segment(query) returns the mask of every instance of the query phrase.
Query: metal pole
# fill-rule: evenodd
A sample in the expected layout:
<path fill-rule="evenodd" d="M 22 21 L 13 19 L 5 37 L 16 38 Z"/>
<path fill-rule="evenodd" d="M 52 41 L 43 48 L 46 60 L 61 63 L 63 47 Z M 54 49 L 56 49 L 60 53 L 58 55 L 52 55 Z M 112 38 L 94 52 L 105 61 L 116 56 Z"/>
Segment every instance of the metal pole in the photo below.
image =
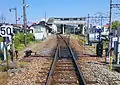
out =
<path fill-rule="evenodd" d="M 64 34 L 65 26 L 63 23 L 63 29 L 62 27 L 63 31 L 63 35 Z"/>
<path fill-rule="evenodd" d="M 7 38 L 3 37 L 3 43 L 4 55 L 4 61 L 8 60 L 7 59 L 6 50 L 6 39 Z"/>
<path fill-rule="evenodd" d="M 15 50 L 14 41 L 13 35 L 11 35 L 12 37 L 12 49 L 13 55 L 12 53 L 13 61 L 14 61 Z M 16 26 L 17 28 L 17 8 L 15 8 L 15 16 Z"/>
<path fill-rule="evenodd" d="M 109 33 L 111 32 L 111 28 L 112 24 L 111 26 L 112 14 L 112 0 L 110 0 L 110 7 L 109 20 Z M 112 41 L 111 40 L 111 35 L 109 38 L 110 42 L 109 43 L 109 54 L 108 57 L 110 61 L 110 55 L 111 57 L 110 53 Z"/>
<path fill-rule="evenodd" d="M 7 65 L 7 70 L 9 68 L 8 55 L 7 49 L 7 45 L 6 40 L 7 42 L 7 37 L 3 37 L 3 41 L 4 51 L 4 61 L 6 61 Z"/>
<path fill-rule="evenodd" d="M 111 28 L 112 24 L 111 26 L 112 14 L 112 0 L 110 0 L 110 7 L 109 20 L 109 32 L 111 32 Z"/>
<path fill-rule="evenodd" d="M 117 52 L 115 58 L 116 56 L 116 64 L 119 64 L 119 60 L 118 53 L 118 49 L 119 37 L 117 36 L 116 35 L 117 39 L 117 47 L 116 45 L 117 49 L 116 47 L 117 51 L 116 49 Z"/>
<path fill-rule="evenodd" d="M 7 42 L 5 45 L 6 52 L 7 64 L 7 69 L 9 69 L 9 66 L 8 55 Z M 5 41 L 7 41 L 7 37 L 5 37 Z"/>
<path fill-rule="evenodd" d="M 14 41 L 13 34 L 12 37 L 12 56 L 11 57 L 13 58 L 12 63 L 14 60 L 15 50 Z"/>
<path fill-rule="evenodd" d="M 88 19 L 87 28 L 87 32 L 88 42 L 88 46 L 89 44 L 89 21 L 90 15 L 88 13 Z"/>
<path fill-rule="evenodd" d="M 87 29 L 90 29 L 89 28 L 89 23 L 90 15 L 88 13 L 88 22 L 87 26 L 88 24 Z M 88 34 L 88 30 L 87 31 Z"/>
<path fill-rule="evenodd" d="M 26 11 L 25 0 L 23 0 L 23 16 L 24 28 L 24 44 L 26 48 L 26 43 L 27 45 L 26 41 L 27 43 L 26 36 Z"/>
<path fill-rule="evenodd" d="M 4 18 L 3 13 L 1 16 L 2 20 L 2 25 L 4 22 Z"/>
<path fill-rule="evenodd" d="M 120 62 L 120 58 L 118 57 L 120 57 L 119 53 L 120 54 L 118 51 L 117 52 L 117 64 L 119 64 Z M 117 44 L 118 43 L 117 47 L 118 46 L 117 50 L 118 50 L 119 50 L 119 40 L 120 40 L 118 36 L 117 35 L 118 40 Z"/>
<path fill-rule="evenodd" d="M 46 22 L 46 11 L 45 13 L 45 24 Z"/>
<path fill-rule="evenodd" d="M 102 23 L 103 19 L 102 21 L 103 17 L 101 15 L 101 26 L 102 28 Z"/>
<path fill-rule="evenodd" d="M 15 8 L 15 15 L 16 25 L 17 27 L 17 8 Z"/>

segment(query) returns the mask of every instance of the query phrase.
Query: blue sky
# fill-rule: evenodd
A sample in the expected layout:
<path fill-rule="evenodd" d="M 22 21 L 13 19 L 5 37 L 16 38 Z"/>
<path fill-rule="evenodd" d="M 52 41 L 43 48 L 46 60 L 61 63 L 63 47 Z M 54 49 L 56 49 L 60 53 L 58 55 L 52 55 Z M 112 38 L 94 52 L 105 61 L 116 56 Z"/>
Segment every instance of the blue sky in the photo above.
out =
<path fill-rule="evenodd" d="M 104 13 L 109 11 L 109 0 L 26 0 L 26 4 L 29 4 L 29 7 L 27 9 L 27 19 L 29 22 L 33 22 L 41 20 L 41 18 L 44 18 L 45 14 L 46 11 L 47 18 L 52 17 L 78 17 L 87 16 L 89 12 L 91 16 L 92 15 L 98 12 L 104 12 Z M 17 7 L 18 11 L 18 16 L 20 17 L 22 14 L 22 0 L 1 0 L 0 5 L 0 13 L 2 13 L 5 17 L 7 22 L 11 23 L 15 23 L 14 16 L 14 12 L 9 12 L 9 8 L 16 7 Z M 114 3 L 120 3 L 120 0 L 114 0 L 113 4 Z M 21 21 L 18 23 L 22 23 L 22 19 Z"/>

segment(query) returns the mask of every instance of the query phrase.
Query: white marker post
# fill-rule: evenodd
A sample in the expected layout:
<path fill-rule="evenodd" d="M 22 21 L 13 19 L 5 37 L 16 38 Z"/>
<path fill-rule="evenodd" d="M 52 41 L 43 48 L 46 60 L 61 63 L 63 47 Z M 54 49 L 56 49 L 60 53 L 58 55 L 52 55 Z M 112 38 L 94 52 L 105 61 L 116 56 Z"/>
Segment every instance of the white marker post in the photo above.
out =
<path fill-rule="evenodd" d="M 7 58 L 6 51 L 6 46 L 5 37 L 3 37 L 3 43 L 4 55 L 4 60 L 5 62 Z"/>
<path fill-rule="evenodd" d="M 120 64 L 119 61 L 120 63 L 120 37 L 118 37 L 118 60 L 117 64 Z"/>
<path fill-rule="evenodd" d="M 10 37 L 13 32 L 13 26 L 9 25 L 4 25 L 0 27 L 0 34 L 3 38 L 3 42 L 4 54 L 4 59 L 6 62 L 7 58 L 7 41 L 6 43 L 7 37 Z"/>

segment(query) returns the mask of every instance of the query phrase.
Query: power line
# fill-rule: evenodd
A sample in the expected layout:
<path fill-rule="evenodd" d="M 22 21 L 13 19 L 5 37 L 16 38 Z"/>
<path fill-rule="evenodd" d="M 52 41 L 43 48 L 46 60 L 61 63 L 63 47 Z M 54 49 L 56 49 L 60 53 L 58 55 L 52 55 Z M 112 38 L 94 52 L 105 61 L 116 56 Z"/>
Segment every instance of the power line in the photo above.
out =
<path fill-rule="evenodd" d="M 88 17 L 85 17 L 89 19 L 89 24 L 91 21 L 92 24 L 96 24 L 97 25 L 98 24 L 102 26 L 104 21 L 108 21 L 109 18 L 108 15 L 107 15 L 104 13 L 99 12 L 97 13 L 92 16 L 89 15 Z"/>

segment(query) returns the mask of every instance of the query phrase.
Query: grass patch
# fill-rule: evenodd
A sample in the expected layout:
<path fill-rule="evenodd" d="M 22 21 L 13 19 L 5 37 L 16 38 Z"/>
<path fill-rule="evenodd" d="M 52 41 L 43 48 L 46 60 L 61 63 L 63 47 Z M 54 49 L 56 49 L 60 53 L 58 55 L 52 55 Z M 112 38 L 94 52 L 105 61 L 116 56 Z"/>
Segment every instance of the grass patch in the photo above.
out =
<path fill-rule="evenodd" d="M 21 63 L 19 64 L 20 68 L 24 68 L 25 66 L 25 64 L 23 63 Z"/>
<path fill-rule="evenodd" d="M 20 44 L 15 48 L 19 51 L 23 50 L 25 46 L 23 45 L 25 44 Z"/>
<path fill-rule="evenodd" d="M 73 34 L 72 35 L 75 39 L 79 41 L 79 43 L 83 44 L 87 42 L 87 37 L 82 36 Z"/>
<path fill-rule="evenodd" d="M 18 66 L 21 68 L 24 68 L 27 63 L 28 65 L 28 62 L 26 62 L 20 61 L 22 62 L 18 62 Z"/>
<path fill-rule="evenodd" d="M 4 72 L 7 71 L 8 67 L 7 69 L 7 65 L 3 65 L 5 66 L 0 66 L 0 72 Z"/>

